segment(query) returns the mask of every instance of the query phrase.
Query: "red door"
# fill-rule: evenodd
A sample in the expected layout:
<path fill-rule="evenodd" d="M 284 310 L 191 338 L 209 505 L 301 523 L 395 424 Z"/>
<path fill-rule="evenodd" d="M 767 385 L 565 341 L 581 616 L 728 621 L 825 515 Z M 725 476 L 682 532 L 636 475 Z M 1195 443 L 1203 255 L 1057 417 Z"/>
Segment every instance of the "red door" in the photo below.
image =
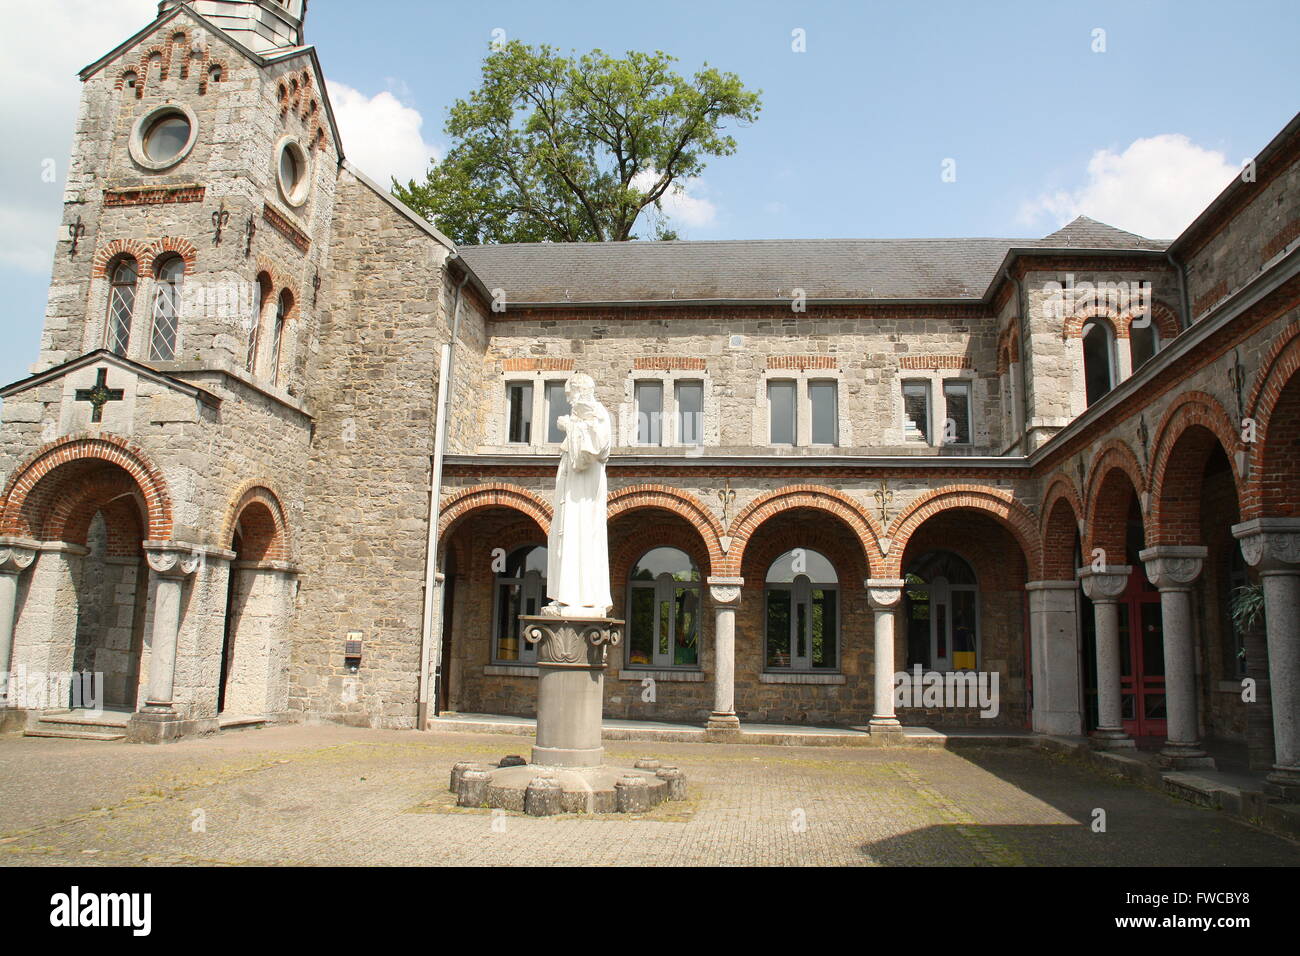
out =
<path fill-rule="evenodd" d="M 1121 713 L 1124 730 L 1132 736 L 1153 736 L 1163 738 L 1167 735 L 1167 718 L 1165 688 L 1162 621 L 1159 593 L 1147 580 L 1139 564 L 1131 574 L 1128 586 L 1119 603 L 1119 621 L 1121 680 Z"/>

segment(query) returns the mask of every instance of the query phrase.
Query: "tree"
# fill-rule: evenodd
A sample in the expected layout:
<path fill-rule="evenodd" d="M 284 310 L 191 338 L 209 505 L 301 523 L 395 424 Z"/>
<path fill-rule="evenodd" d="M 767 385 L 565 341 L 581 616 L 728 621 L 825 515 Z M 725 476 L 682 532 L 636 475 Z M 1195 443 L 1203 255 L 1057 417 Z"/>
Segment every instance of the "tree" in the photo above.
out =
<path fill-rule="evenodd" d="M 726 121 L 753 122 L 760 109 L 759 93 L 746 90 L 737 76 L 705 66 L 689 80 L 671 70 L 674 56 L 631 52 L 619 60 L 596 50 L 574 60 L 545 45 L 535 48 L 514 40 L 490 52 L 484 61 L 481 87 L 451 107 L 445 131 L 454 142 L 445 159 L 429 168 L 425 182 L 393 183 L 393 194 L 460 244 L 538 241 L 602 241 L 635 239 L 634 226 L 645 211 L 655 238 L 676 238 L 665 224 L 661 203 L 666 194 L 705 169 L 705 157 L 730 155 L 736 151 L 736 141 L 724 132 Z"/>

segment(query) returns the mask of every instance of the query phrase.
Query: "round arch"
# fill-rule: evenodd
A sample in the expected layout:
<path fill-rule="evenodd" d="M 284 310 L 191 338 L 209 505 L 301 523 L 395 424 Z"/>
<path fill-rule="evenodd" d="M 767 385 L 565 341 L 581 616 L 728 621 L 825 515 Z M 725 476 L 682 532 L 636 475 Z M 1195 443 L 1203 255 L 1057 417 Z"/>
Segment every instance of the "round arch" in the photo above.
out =
<path fill-rule="evenodd" d="M 705 547 L 707 561 L 702 570 L 706 576 L 717 573 L 714 569 L 721 567 L 724 561 L 720 540 L 723 535 L 722 523 L 694 495 L 662 485 L 637 485 L 620 489 L 610 494 L 607 500 L 607 517 L 609 521 L 639 509 L 658 509 L 667 511 L 684 519 L 697 531 Z"/>
<path fill-rule="evenodd" d="M 1065 474 L 1059 473 L 1050 480 L 1040 510 L 1041 519 L 1042 565 L 1043 579 L 1053 581 L 1072 581 L 1075 577 L 1074 546 L 1075 536 L 1082 536 L 1082 521 L 1083 507 L 1073 483 Z"/>
<path fill-rule="evenodd" d="M 52 533 L 66 533 L 75 510 L 76 484 L 95 463 L 114 465 L 129 476 L 143 501 L 146 533 L 149 540 L 169 540 L 173 529 L 172 504 L 162 473 L 139 447 L 118 436 L 101 434 L 92 436 L 84 433 L 67 437 L 43 446 L 27 458 L 11 475 L 4 490 L 3 516 L 0 521 L 3 534 L 30 538 Z"/>
<path fill-rule="evenodd" d="M 1200 510 L 1201 475 L 1208 457 L 1216 445 L 1220 447 L 1228 461 L 1240 508 L 1242 484 L 1234 451 L 1237 446 L 1236 436 L 1226 412 L 1214 396 L 1200 391 L 1184 394 L 1168 408 L 1157 431 L 1147 489 L 1149 506 L 1146 523 L 1152 531 L 1151 545 L 1199 544 L 1198 526 Z"/>
<path fill-rule="evenodd" d="M 224 547 L 233 547 L 233 540 L 237 530 L 242 530 L 241 539 L 243 546 L 249 553 L 247 560 L 269 560 L 292 561 L 293 548 L 288 523 L 280 498 L 269 481 L 259 479 L 243 483 L 231 498 L 223 524 L 221 539 Z"/>
<path fill-rule="evenodd" d="M 1142 491 L 1147 485 L 1141 465 L 1129 446 L 1121 440 L 1113 439 L 1104 446 L 1089 475 L 1085 503 L 1085 521 L 1084 550 L 1086 554 L 1100 546 L 1110 555 L 1124 555 L 1128 510 L 1126 494 L 1130 491 L 1137 498 L 1145 527 L 1148 508 L 1144 507 Z M 1120 563 L 1108 560 L 1109 565 Z"/>
<path fill-rule="evenodd" d="M 439 523 L 439 538 L 444 539 L 457 524 L 472 513 L 483 509 L 497 507 L 515 510 L 534 520 L 544 533 L 548 535 L 553 512 L 550 504 L 533 492 L 519 486 L 501 483 L 474 486 L 455 491 L 443 498 Z"/>
<path fill-rule="evenodd" d="M 1292 433 L 1295 423 L 1275 421 L 1275 412 L 1289 395 L 1289 403 L 1294 401 L 1295 377 L 1300 368 L 1300 319 L 1281 329 L 1268 355 L 1261 364 L 1247 406 L 1247 415 L 1255 422 L 1255 441 L 1248 446 L 1248 478 L 1241 504 L 1243 521 L 1266 516 L 1294 516 L 1294 494 L 1294 469 L 1284 471 L 1279 480 L 1281 445 L 1285 445 L 1284 436 Z"/>
<path fill-rule="evenodd" d="M 944 512 L 956 510 L 974 510 L 991 516 L 1009 531 L 1019 544 L 1025 559 L 1030 580 L 1036 580 L 1041 566 L 1041 555 L 1037 540 L 1037 524 L 1028 510 L 1007 491 L 976 485 L 959 485 L 929 491 L 919 497 L 892 525 L 890 536 L 892 543 L 883 577 L 902 577 L 902 560 L 910 538 L 928 519 Z"/>
<path fill-rule="evenodd" d="M 730 530 L 732 541 L 721 572 L 729 576 L 738 576 L 744 561 L 746 547 L 758 528 L 770 518 L 787 511 L 798 509 L 812 509 L 830 514 L 845 523 L 856 536 L 860 544 L 869 575 L 874 575 L 882 560 L 880 549 L 880 533 L 872 520 L 855 501 L 842 493 L 826 487 L 807 485 L 796 485 L 783 488 L 761 496 L 741 511 L 733 521 Z"/>

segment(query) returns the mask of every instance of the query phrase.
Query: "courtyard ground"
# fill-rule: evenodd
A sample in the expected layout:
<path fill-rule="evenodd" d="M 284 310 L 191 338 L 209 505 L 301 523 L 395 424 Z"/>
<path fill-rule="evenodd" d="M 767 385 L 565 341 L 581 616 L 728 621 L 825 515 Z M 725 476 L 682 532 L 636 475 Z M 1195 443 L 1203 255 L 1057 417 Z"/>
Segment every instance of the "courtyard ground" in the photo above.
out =
<path fill-rule="evenodd" d="M 493 761 L 509 753 L 528 755 L 531 738 L 455 732 L 426 734 L 301 724 L 230 733 L 160 746 L 7 736 L 0 739 L 0 862 L 9 865 L 331 864 L 406 865 L 1043 865 L 1300 865 L 1300 845 L 1082 765 L 1072 758 L 1023 748 L 887 749 L 606 741 L 610 762 L 630 765 L 640 755 L 653 755 L 687 773 L 689 799 L 637 816 L 531 818 L 456 807 L 446 784 L 455 760 Z M 1105 832 L 1094 832 L 1095 810 L 1105 811 Z"/>

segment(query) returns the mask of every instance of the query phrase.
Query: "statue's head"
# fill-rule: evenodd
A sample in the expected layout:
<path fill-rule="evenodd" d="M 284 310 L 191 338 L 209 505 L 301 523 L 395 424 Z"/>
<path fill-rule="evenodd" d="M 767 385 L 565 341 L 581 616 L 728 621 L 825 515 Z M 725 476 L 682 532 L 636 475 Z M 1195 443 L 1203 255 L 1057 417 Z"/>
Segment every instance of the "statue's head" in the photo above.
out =
<path fill-rule="evenodd" d="M 594 381 L 587 373 L 577 372 L 568 379 L 565 388 L 565 393 L 571 404 L 579 402 L 595 402 L 595 388 Z"/>

